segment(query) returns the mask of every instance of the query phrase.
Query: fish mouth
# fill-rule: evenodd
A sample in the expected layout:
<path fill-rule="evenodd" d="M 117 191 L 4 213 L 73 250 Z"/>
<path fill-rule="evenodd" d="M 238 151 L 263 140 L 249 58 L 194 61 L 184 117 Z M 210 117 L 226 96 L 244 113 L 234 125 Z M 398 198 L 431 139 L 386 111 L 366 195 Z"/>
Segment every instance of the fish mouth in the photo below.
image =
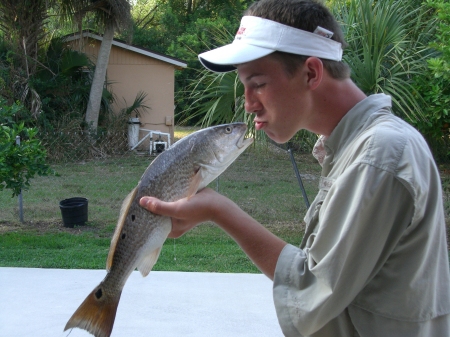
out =
<path fill-rule="evenodd" d="M 255 138 L 245 138 L 245 132 L 240 138 L 236 144 L 237 147 L 242 150 L 246 148 L 251 144 L 253 143 L 254 139 Z"/>

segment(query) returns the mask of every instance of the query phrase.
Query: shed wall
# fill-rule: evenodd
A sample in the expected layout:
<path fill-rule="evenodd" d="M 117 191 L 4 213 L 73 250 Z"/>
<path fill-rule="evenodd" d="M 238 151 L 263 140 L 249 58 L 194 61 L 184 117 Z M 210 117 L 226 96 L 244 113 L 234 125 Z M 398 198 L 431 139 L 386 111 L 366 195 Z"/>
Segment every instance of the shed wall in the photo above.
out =
<path fill-rule="evenodd" d="M 107 80 L 111 89 L 116 97 L 116 103 L 112 110 L 117 112 L 121 109 L 132 104 L 138 92 L 142 91 L 147 94 L 145 105 L 148 105 L 151 109 L 141 113 L 140 119 L 141 123 L 141 128 L 160 131 L 171 135 L 173 141 L 174 101 L 174 77 L 175 67 L 165 62 L 122 48 L 113 45 L 111 50 L 107 72 Z M 81 51 L 88 55 L 95 63 L 100 45 L 100 41 L 90 38 L 84 38 L 82 43 L 78 40 L 68 42 L 72 49 Z M 140 139 L 147 133 L 141 132 Z"/>

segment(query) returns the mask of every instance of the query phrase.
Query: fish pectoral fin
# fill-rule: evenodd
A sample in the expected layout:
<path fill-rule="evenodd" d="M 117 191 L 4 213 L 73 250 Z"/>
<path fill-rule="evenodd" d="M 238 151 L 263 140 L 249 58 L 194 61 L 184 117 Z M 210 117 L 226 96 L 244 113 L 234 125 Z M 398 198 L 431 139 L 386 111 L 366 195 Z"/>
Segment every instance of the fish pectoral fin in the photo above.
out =
<path fill-rule="evenodd" d="M 162 247 L 159 247 L 154 250 L 149 253 L 149 254 L 145 255 L 137 267 L 143 277 L 146 277 L 150 272 L 157 261 L 161 251 Z"/>
<path fill-rule="evenodd" d="M 196 194 L 201 183 L 203 179 L 202 172 L 201 168 L 199 168 L 195 174 L 193 178 L 190 183 L 189 188 L 188 188 L 186 197 L 189 198 Z"/>

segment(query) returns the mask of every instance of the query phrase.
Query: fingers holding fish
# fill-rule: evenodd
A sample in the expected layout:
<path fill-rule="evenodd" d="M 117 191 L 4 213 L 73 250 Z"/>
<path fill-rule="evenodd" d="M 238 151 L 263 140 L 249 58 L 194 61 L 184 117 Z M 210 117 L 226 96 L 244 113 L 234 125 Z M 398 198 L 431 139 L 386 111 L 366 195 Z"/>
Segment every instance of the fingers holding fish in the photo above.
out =
<path fill-rule="evenodd" d="M 214 221 L 214 215 L 222 203 L 225 197 L 211 189 L 206 188 L 191 197 L 181 199 L 174 202 L 165 202 L 153 197 L 144 197 L 140 199 L 140 205 L 147 210 L 156 214 L 171 217 L 172 221 L 172 230 L 168 237 L 171 238 L 178 238 L 201 223 L 209 221 Z"/>

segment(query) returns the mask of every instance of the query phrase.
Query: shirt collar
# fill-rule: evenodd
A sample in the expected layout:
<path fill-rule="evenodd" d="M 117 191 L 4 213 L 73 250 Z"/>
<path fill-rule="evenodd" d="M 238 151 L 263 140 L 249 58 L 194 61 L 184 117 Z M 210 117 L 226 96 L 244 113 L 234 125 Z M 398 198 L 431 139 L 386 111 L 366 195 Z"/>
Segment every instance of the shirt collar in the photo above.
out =
<path fill-rule="evenodd" d="M 340 148 L 345 148 L 345 144 L 352 141 L 360 131 L 366 122 L 374 112 L 384 108 L 390 110 L 392 105 L 390 96 L 383 94 L 376 94 L 368 97 L 358 103 L 342 118 L 329 137 L 320 136 L 313 149 L 313 155 L 319 162 L 322 165 L 325 155 L 336 154 Z"/>

